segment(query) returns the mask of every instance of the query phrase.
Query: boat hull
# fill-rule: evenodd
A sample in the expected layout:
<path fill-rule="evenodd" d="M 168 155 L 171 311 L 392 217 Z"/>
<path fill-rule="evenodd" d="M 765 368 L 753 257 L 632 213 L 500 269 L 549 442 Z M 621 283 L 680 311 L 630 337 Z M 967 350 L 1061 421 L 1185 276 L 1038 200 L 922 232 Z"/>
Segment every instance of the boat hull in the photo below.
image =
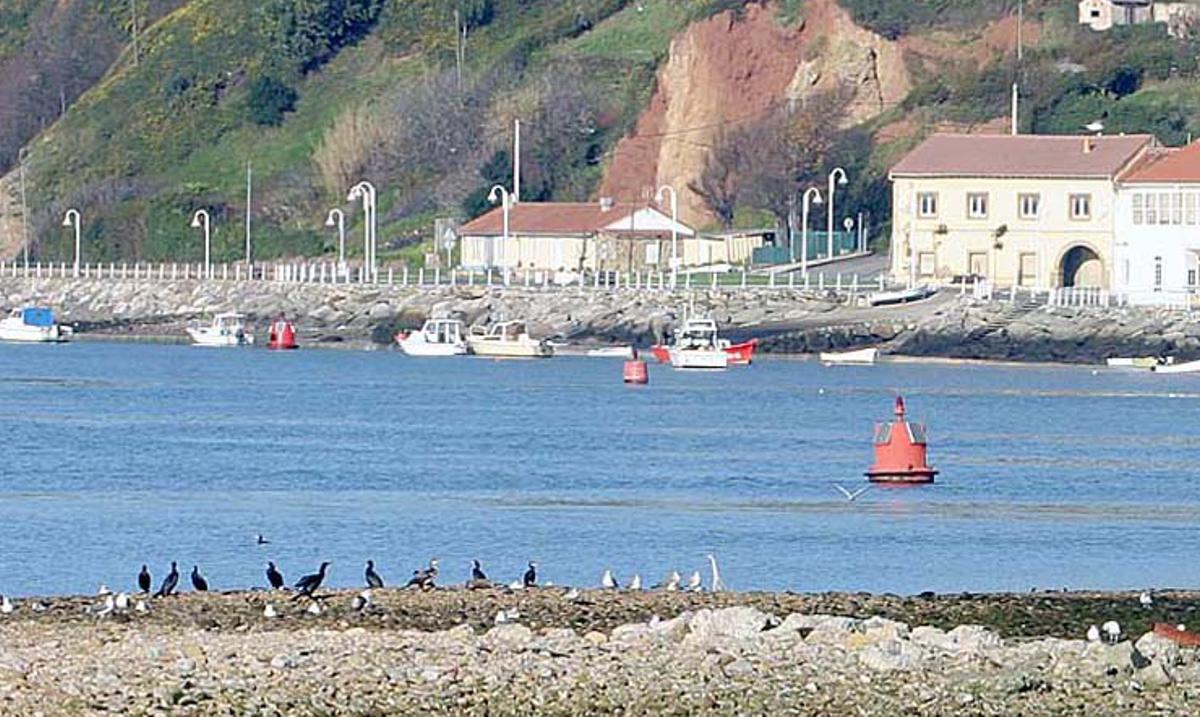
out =
<path fill-rule="evenodd" d="M 430 343 L 423 340 L 417 340 L 410 338 L 398 342 L 399 347 L 406 355 L 414 357 L 442 357 L 461 356 L 467 354 L 468 350 L 465 344 L 444 343 L 446 344 Z"/>
<path fill-rule="evenodd" d="M 729 364 L 728 354 L 724 351 L 719 349 L 670 349 L 670 362 L 673 367 L 678 369 L 699 370 L 725 370 Z"/>
<path fill-rule="evenodd" d="M 884 306 L 908 303 L 923 300 L 934 295 L 937 291 L 929 287 L 917 287 L 912 289 L 880 292 L 870 295 L 867 300 L 870 306 Z"/>
<path fill-rule="evenodd" d="M 728 356 L 728 363 L 731 365 L 752 365 L 753 357 L 759 343 L 756 338 L 746 342 L 724 346 L 723 349 Z"/>
<path fill-rule="evenodd" d="M 471 352 L 477 356 L 499 358 L 549 358 L 554 354 L 550 347 L 543 344 L 518 341 L 497 341 L 475 340 L 468 339 L 468 344 Z"/>
<path fill-rule="evenodd" d="M 826 364 L 833 365 L 871 365 L 877 362 L 878 354 L 878 349 L 872 348 L 846 352 L 822 352 L 819 356 L 821 361 Z"/>
<path fill-rule="evenodd" d="M 671 363 L 670 348 L 663 345 L 656 345 L 652 347 L 651 352 L 656 361 L 663 364 L 667 364 Z"/>
<path fill-rule="evenodd" d="M 237 335 L 233 334 L 218 334 L 200 329 L 188 328 L 188 333 L 192 340 L 194 345 L 206 347 L 232 347 L 247 346 L 253 344 L 253 337 L 248 334 Z"/>
<path fill-rule="evenodd" d="M 1189 362 L 1153 366 L 1151 370 L 1156 373 L 1167 374 L 1177 374 L 1200 373 L 1200 361 L 1193 361 Z"/>
<path fill-rule="evenodd" d="M 63 343 L 69 341 L 69 334 L 56 325 L 51 327 L 24 326 L 18 327 L 7 326 L 9 327 L 0 326 L 0 342 L 21 343 Z"/>

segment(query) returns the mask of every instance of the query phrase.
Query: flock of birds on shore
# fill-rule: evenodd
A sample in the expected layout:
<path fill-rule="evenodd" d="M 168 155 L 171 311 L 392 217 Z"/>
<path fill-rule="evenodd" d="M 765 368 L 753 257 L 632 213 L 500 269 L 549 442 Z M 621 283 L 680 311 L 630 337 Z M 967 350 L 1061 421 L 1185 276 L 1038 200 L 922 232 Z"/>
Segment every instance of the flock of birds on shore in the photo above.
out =
<path fill-rule="evenodd" d="M 179 592 L 181 575 L 177 561 L 172 561 L 157 590 L 152 593 L 153 578 L 148 565 L 143 564 L 135 579 L 139 593 L 136 598 L 125 592 L 113 592 L 105 585 L 100 586 L 97 595 L 103 599 L 103 603 L 88 611 L 98 618 L 131 610 L 141 613 L 150 612 L 150 600 L 169 598 Z M 315 594 L 324 585 L 332 561 L 322 562 L 316 572 L 302 576 L 289 588 L 281 571 L 274 561 L 268 561 L 265 573 L 266 583 L 270 590 L 290 592 L 292 602 L 308 598 L 309 602 L 306 612 L 315 615 L 322 614 L 321 597 Z M 529 561 L 520 579 L 507 584 L 489 580 L 479 559 L 471 560 L 470 576 L 464 587 L 471 590 L 500 588 L 513 591 L 552 587 L 553 583 L 539 583 L 538 562 Z M 385 583 L 373 560 L 366 560 L 363 577 L 366 588 L 354 596 L 350 607 L 356 611 L 363 611 L 372 605 L 372 590 L 384 589 Z M 674 570 L 649 589 L 671 592 L 699 592 L 705 589 L 700 571 L 695 571 L 686 582 L 678 571 Z M 431 590 L 436 588 L 440 572 L 439 561 L 433 557 L 426 566 L 415 570 L 402 587 L 408 589 Z M 644 589 L 641 574 L 635 574 L 623 588 L 611 569 L 605 569 L 599 583 L 602 589 L 639 591 Z M 712 577 L 709 588 L 713 593 L 727 590 L 714 555 L 707 554 Z M 192 589 L 198 593 L 208 592 L 211 586 L 197 565 L 193 565 L 189 576 Z M 0 615 L 10 615 L 16 611 L 16 604 L 7 595 L 0 595 Z M 498 624 L 517 619 L 520 615 L 512 608 L 498 612 L 494 621 Z M 269 602 L 262 611 L 266 618 L 278 617 L 279 611 Z M 578 589 L 570 589 L 563 595 L 566 600 L 578 600 L 581 594 Z M 36 613 L 45 612 L 48 608 L 43 602 L 32 602 L 31 610 Z M 256 537 L 258 545 L 270 544 L 262 535 Z"/>

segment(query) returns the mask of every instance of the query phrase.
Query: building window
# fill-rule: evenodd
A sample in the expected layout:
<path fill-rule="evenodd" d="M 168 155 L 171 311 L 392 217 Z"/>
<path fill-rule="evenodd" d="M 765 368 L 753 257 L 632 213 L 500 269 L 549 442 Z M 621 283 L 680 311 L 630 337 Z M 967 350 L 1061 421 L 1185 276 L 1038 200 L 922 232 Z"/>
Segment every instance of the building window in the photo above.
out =
<path fill-rule="evenodd" d="M 1162 290 L 1163 278 L 1163 273 L 1162 256 L 1156 256 L 1155 259 L 1154 287 L 1154 291 L 1159 292 Z"/>
<path fill-rule="evenodd" d="M 1040 194 L 1020 194 L 1018 198 L 1020 218 L 1025 219 L 1035 219 L 1039 216 L 1040 208 Z"/>
<path fill-rule="evenodd" d="M 1181 192 L 1177 192 L 1172 195 L 1172 224 L 1177 225 L 1181 225 L 1183 222 L 1183 196 Z"/>
<path fill-rule="evenodd" d="M 1189 192 L 1184 195 L 1185 205 L 1185 222 L 1189 225 L 1195 225 L 1197 218 L 1197 196 L 1195 192 Z"/>
<path fill-rule="evenodd" d="M 1091 194 L 1073 194 L 1069 196 L 1070 216 L 1072 220 L 1086 220 L 1091 218 Z"/>
<path fill-rule="evenodd" d="M 1149 225 L 1153 225 L 1157 223 L 1157 212 L 1155 198 L 1155 194 L 1145 194 L 1145 224 Z"/>
<path fill-rule="evenodd" d="M 1193 288 L 1196 286 L 1197 278 L 1197 269 L 1189 269 L 1187 274 L 1188 278 L 1188 286 Z"/>
<path fill-rule="evenodd" d="M 938 212 L 938 207 L 937 194 L 932 192 L 922 192 L 917 195 L 918 212 L 918 216 L 922 218 L 933 218 L 937 216 Z"/>
<path fill-rule="evenodd" d="M 933 277 L 935 273 L 936 261 L 934 252 L 921 252 L 918 256 L 918 261 L 919 273 L 921 277 Z"/>
<path fill-rule="evenodd" d="M 1135 225 L 1142 225 L 1144 220 L 1144 195 L 1141 193 L 1134 193 L 1132 196 L 1132 223 Z"/>
<path fill-rule="evenodd" d="M 1171 195 L 1167 193 L 1162 193 L 1158 195 L 1158 217 L 1160 225 L 1166 225 L 1170 223 L 1171 207 Z"/>
<path fill-rule="evenodd" d="M 657 242 L 653 242 L 645 245 L 645 263 L 648 265 L 658 265 L 660 258 L 660 248 Z"/>
<path fill-rule="evenodd" d="M 985 219 L 988 215 L 988 195 L 985 193 L 969 193 L 967 196 L 967 209 L 968 217 L 974 219 Z"/>

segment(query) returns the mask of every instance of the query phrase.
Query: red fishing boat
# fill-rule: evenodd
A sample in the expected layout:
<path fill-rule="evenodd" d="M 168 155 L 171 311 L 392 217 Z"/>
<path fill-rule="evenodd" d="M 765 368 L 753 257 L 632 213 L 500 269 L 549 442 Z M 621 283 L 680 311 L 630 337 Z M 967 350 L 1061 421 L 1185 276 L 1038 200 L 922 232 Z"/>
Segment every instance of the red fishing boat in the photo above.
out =
<path fill-rule="evenodd" d="M 727 365 L 750 365 L 753 360 L 753 356 L 759 344 L 759 340 L 755 339 L 735 344 L 725 339 L 717 339 L 717 346 L 725 353 Z M 686 321 L 684 326 L 676 330 L 673 343 L 677 344 L 681 336 L 688 336 L 701 331 L 708 332 L 713 330 L 715 326 L 711 319 L 700 319 Z M 654 357 L 659 363 L 667 364 L 671 363 L 671 345 L 654 345 L 651 350 Z"/>
<path fill-rule="evenodd" d="M 282 314 L 270 325 L 269 339 L 268 348 L 272 350 L 286 350 L 297 349 L 296 334 L 294 325 Z"/>

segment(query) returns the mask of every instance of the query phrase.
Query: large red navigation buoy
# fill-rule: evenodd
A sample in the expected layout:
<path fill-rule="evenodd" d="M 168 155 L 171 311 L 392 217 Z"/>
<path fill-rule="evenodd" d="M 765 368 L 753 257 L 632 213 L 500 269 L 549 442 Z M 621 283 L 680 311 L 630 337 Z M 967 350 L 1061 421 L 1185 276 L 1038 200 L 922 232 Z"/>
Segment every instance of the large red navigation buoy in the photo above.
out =
<path fill-rule="evenodd" d="M 288 350 L 298 348 L 294 325 L 281 314 L 271 325 L 269 335 L 269 339 L 268 348 L 274 350 Z"/>
<path fill-rule="evenodd" d="M 875 483 L 918 484 L 932 483 L 938 471 L 927 464 L 927 437 L 925 425 L 906 421 L 906 409 L 903 397 L 897 397 L 895 405 L 895 420 L 877 424 L 875 430 L 875 462 L 866 473 L 868 480 Z"/>
<path fill-rule="evenodd" d="M 646 362 L 640 359 L 636 346 L 632 350 L 632 358 L 624 363 L 623 378 L 624 382 L 628 384 L 643 385 L 648 384 L 648 367 Z"/>

